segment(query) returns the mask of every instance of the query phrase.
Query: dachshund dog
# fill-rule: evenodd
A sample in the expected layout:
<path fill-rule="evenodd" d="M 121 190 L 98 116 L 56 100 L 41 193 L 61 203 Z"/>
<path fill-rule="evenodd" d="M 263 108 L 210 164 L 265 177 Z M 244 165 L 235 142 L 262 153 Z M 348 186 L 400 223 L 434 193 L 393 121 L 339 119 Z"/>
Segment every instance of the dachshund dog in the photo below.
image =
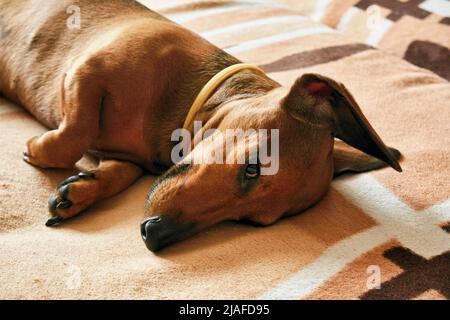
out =
<path fill-rule="evenodd" d="M 261 225 L 270 225 L 282 217 L 296 214 L 314 205 L 326 194 L 332 178 L 346 172 L 363 172 L 389 165 L 400 172 L 399 152 L 385 145 L 366 119 L 352 96 L 343 85 L 329 78 L 316 74 L 302 74 L 290 88 L 283 87 L 255 67 L 248 66 L 197 35 L 136 2 L 128 0 L 0 0 L 0 93 L 25 108 L 50 131 L 38 137 L 32 137 L 27 143 L 23 158 L 29 164 L 42 168 L 70 168 L 87 153 L 99 158 L 98 168 L 68 178 L 60 184 L 49 202 L 50 217 L 46 226 L 56 225 L 78 214 L 99 200 L 115 195 L 129 186 L 145 172 L 161 175 L 151 188 L 145 203 L 145 216 L 140 229 L 146 247 L 154 251 L 224 220 L 246 220 Z M 277 145 L 277 171 L 273 174 L 262 174 L 265 164 L 251 153 L 250 143 L 227 150 L 226 157 L 243 156 L 246 160 L 239 163 L 205 163 L 197 160 L 199 151 L 220 145 L 220 140 L 211 139 L 195 140 L 207 130 L 221 132 L 238 127 L 243 131 L 264 129 L 274 133 L 254 142 L 258 148 L 261 143 Z M 178 145 L 171 135 L 183 126 L 193 139 L 182 138 L 193 146 L 180 162 L 173 161 L 174 147 Z M 68 28 L 67 8 L 74 5 L 81 7 L 81 28 Z M 195 131 L 195 124 L 201 123 L 200 131 Z"/>

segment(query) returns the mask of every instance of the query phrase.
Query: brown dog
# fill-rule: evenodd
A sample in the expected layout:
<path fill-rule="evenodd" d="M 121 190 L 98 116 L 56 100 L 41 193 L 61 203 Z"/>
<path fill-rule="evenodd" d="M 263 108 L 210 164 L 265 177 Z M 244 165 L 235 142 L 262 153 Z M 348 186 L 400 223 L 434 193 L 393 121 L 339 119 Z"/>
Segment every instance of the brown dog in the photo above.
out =
<path fill-rule="evenodd" d="M 195 116 L 195 120 L 203 121 L 203 130 L 214 128 L 222 131 L 228 128 L 255 129 L 279 129 L 279 169 L 276 175 L 260 176 L 261 163 L 227 164 L 194 164 L 184 161 L 174 166 L 171 156 L 174 143 L 171 139 L 172 132 L 181 127 L 197 94 L 213 76 L 240 61 L 200 37 L 133 1 L 68 0 L 0 0 L 0 93 L 22 105 L 51 130 L 41 136 L 29 139 L 23 160 L 42 168 L 71 168 L 87 151 L 99 157 L 100 163 L 96 171 L 81 173 L 64 181 L 50 200 L 51 219 L 46 224 L 51 225 L 76 215 L 97 201 L 124 190 L 146 171 L 156 174 L 164 173 L 152 187 L 145 205 L 146 218 L 141 226 L 142 236 L 148 248 L 155 250 L 223 220 L 247 220 L 263 225 L 270 225 L 280 218 L 298 213 L 312 206 L 324 196 L 333 177 L 347 171 L 362 172 L 382 167 L 387 163 L 400 172 L 398 151 L 386 147 L 364 117 L 359 107 L 344 86 L 326 77 L 310 74 L 301 76 L 288 90 L 262 73 L 252 70 L 241 70 L 222 82 Z M 81 7 L 82 23 L 80 30 L 68 28 L 66 9 L 72 5 Z M 341 142 L 335 144 L 334 136 L 365 153 L 357 152 Z M 187 158 L 194 158 L 197 146 Z"/>

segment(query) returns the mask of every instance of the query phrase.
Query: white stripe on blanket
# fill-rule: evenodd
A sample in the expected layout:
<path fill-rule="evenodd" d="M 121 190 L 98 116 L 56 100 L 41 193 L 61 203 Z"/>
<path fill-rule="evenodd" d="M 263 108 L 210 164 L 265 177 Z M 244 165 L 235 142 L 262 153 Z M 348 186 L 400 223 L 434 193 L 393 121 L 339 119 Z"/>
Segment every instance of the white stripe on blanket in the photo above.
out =
<path fill-rule="evenodd" d="M 195 19 L 202 17 L 210 16 L 245 9 L 255 5 L 258 2 L 251 3 L 247 3 L 236 3 L 229 5 L 211 8 L 205 9 L 196 9 L 195 11 L 191 11 L 180 13 L 170 14 L 165 15 L 170 19 L 180 24 L 182 24 Z"/>
<path fill-rule="evenodd" d="M 367 39 L 366 43 L 373 46 L 377 46 L 379 42 L 380 42 L 386 32 L 391 28 L 394 23 L 390 20 L 386 19 L 383 19 L 370 34 Z"/>
<path fill-rule="evenodd" d="M 419 7 L 425 10 L 436 14 L 441 16 L 450 17 L 450 1 L 446 0 L 426 0 L 419 5 Z"/>
<path fill-rule="evenodd" d="M 321 20 L 321 19 L 325 13 L 327 8 L 331 2 L 331 0 L 318 0 L 316 4 L 316 6 L 314 12 L 311 17 L 314 21 L 316 21 L 320 22 Z"/>
<path fill-rule="evenodd" d="M 316 260 L 305 268 L 295 274 L 279 285 L 260 297 L 260 299 L 300 299 L 305 297 L 340 271 L 349 263 L 374 248 L 386 242 L 387 236 L 384 229 L 380 225 L 365 231 L 354 235 L 341 241 L 329 248 Z"/>
<path fill-rule="evenodd" d="M 316 34 L 331 33 L 335 33 L 336 31 L 328 27 L 322 26 L 318 26 L 316 27 L 308 28 L 287 32 L 271 36 L 253 40 L 245 42 L 239 44 L 225 49 L 228 53 L 232 54 L 236 54 L 242 52 L 251 50 L 270 45 L 280 42 L 302 37 Z"/>
<path fill-rule="evenodd" d="M 345 30 L 348 26 L 353 17 L 361 10 L 355 7 L 350 7 L 341 18 L 341 19 L 338 25 L 337 26 L 337 30 Z"/>
<path fill-rule="evenodd" d="M 245 22 L 232 25 L 224 27 L 211 30 L 201 33 L 201 37 L 208 38 L 213 36 L 235 32 L 241 32 L 250 28 L 260 27 L 269 25 L 273 25 L 286 24 L 298 22 L 308 20 L 308 18 L 301 16 L 295 15 L 297 16 L 277 16 L 273 17 L 247 21 Z"/>

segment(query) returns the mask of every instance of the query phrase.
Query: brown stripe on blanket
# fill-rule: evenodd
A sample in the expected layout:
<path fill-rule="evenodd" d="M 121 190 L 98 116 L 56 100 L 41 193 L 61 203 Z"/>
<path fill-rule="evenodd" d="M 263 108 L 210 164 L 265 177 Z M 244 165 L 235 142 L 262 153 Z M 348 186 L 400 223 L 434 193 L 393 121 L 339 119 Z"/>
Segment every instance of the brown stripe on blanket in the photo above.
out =
<path fill-rule="evenodd" d="M 279 72 L 303 68 L 338 60 L 356 53 L 374 48 L 368 45 L 356 43 L 354 44 L 349 44 L 327 47 L 293 54 L 282 58 L 271 63 L 260 66 L 264 71 L 269 73 L 274 72 Z"/>
<path fill-rule="evenodd" d="M 404 56 L 404 59 L 420 67 L 428 69 L 432 71 L 445 79 L 450 80 L 450 69 L 449 65 L 450 57 L 450 49 L 437 43 L 428 41 L 417 40 L 410 43 Z"/>
<path fill-rule="evenodd" d="M 369 6 L 374 5 L 378 5 L 390 9 L 391 13 L 386 17 L 394 22 L 406 15 L 412 16 L 416 18 L 423 19 L 430 15 L 431 13 L 425 10 L 421 9 L 418 5 L 424 1 L 422 0 L 410 0 L 406 2 L 399 0 L 360 0 L 355 6 L 361 9 L 366 10 Z"/>
<path fill-rule="evenodd" d="M 371 289 L 360 297 L 362 299 L 412 299 L 430 290 L 435 290 L 450 300 L 450 251 L 427 260 L 405 248 L 401 247 L 395 247 L 388 250 L 382 255 L 399 266 L 404 270 L 401 274 L 381 284 L 380 289 Z"/>

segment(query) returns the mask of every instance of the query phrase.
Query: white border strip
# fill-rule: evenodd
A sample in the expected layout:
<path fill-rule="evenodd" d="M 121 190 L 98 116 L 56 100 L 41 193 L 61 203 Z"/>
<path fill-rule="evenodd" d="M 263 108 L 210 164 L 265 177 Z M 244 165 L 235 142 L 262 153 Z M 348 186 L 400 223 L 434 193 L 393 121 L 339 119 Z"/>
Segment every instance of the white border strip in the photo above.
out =
<path fill-rule="evenodd" d="M 417 212 L 404 203 L 373 177 L 366 174 L 346 179 L 337 179 L 333 186 L 339 192 L 351 202 L 363 209 L 363 211 L 377 221 L 378 224 L 382 225 L 390 236 L 396 239 L 406 247 L 425 258 L 429 259 L 450 250 L 450 235 L 437 225 L 435 215 L 427 215 L 425 211 Z"/>
<path fill-rule="evenodd" d="M 349 263 L 374 248 L 388 241 L 389 237 L 385 233 L 381 226 L 376 226 L 366 231 L 354 235 L 346 239 L 341 241 L 327 249 L 318 259 L 267 293 L 260 297 L 260 299 L 284 299 L 288 300 L 304 298 L 344 268 Z"/>
<path fill-rule="evenodd" d="M 241 43 L 235 46 L 230 47 L 224 50 L 231 54 L 236 54 L 241 52 L 248 51 L 262 47 L 274 44 L 275 43 L 289 40 L 316 34 L 331 33 L 336 33 L 336 31 L 328 27 L 322 26 L 317 26 L 315 27 L 302 29 L 279 34 L 271 36 L 253 40 Z"/>
<path fill-rule="evenodd" d="M 361 232 L 339 242 L 329 248 L 315 261 L 263 295 L 261 299 L 299 299 L 304 298 L 339 272 L 347 265 L 365 253 L 392 239 L 396 239 L 406 247 L 427 259 L 450 250 L 450 235 L 437 225 L 443 223 L 449 217 L 448 213 L 441 214 L 449 208 L 450 200 L 417 213 L 411 209 L 374 178 L 368 174 L 345 177 L 335 180 L 332 186 L 347 199 L 364 210 L 364 212 L 377 221 L 378 225 L 366 231 Z"/>

